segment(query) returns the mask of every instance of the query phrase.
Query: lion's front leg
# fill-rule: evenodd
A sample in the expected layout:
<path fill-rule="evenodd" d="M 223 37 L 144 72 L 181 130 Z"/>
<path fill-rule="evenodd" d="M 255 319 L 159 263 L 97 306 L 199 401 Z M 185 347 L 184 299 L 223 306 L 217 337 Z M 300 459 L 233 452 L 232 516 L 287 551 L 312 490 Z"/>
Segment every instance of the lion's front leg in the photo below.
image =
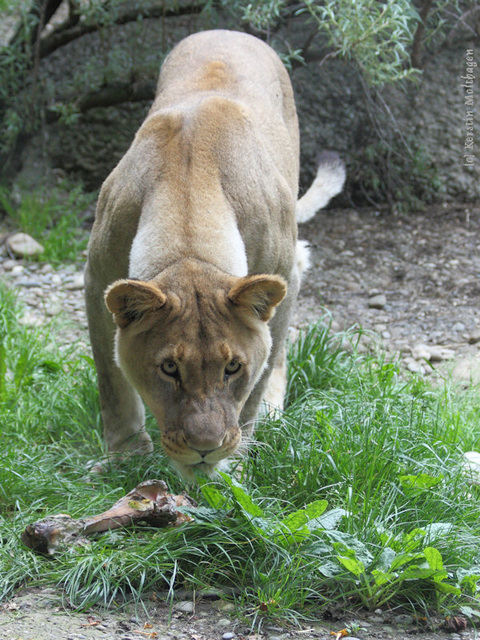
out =
<path fill-rule="evenodd" d="M 97 284 L 87 265 L 86 280 L 86 304 L 90 336 L 97 373 L 104 433 L 108 453 L 131 452 L 142 453 L 151 452 L 153 448 L 150 436 L 145 432 L 145 409 L 139 395 L 127 380 L 114 359 L 114 348 L 115 326 L 110 314 L 106 308 L 103 299 L 104 291 L 102 285 Z"/>

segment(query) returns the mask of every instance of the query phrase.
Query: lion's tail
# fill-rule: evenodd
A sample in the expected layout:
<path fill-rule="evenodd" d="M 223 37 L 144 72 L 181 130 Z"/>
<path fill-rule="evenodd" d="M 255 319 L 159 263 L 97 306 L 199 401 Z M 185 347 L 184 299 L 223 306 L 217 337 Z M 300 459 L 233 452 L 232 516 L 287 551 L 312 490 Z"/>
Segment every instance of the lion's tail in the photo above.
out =
<path fill-rule="evenodd" d="M 301 223 L 306 222 L 312 218 L 316 212 L 328 204 L 329 201 L 342 190 L 345 181 L 346 173 L 345 166 L 337 152 L 325 151 L 320 153 L 317 159 L 319 164 L 316 176 L 312 184 L 306 193 L 297 201 L 296 210 L 297 223 Z"/>

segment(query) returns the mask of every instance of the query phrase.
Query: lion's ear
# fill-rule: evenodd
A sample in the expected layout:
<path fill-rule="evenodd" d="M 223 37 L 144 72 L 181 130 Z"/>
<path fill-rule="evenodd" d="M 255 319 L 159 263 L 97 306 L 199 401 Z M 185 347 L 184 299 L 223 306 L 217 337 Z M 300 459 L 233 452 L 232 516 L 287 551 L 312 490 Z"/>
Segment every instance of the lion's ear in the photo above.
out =
<path fill-rule="evenodd" d="M 109 311 L 114 315 L 114 319 L 117 325 L 121 328 L 125 328 L 133 322 L 139 320 L 148 312 L 157 310 L 164 306 L 167 298 L 165 294 L 155 286 L 147 282 L 131 280 L 119 280 L 110 285 L 105 293 L 105 303 Z"/>
<path fill-rule="evenodd" d="M 239 278 L 235 285 L 231 288 L 228 294 L 228 299 L 234 304 L 247 309 L 251 311 L 263 321 L 267 321 L 272 317 L 275 307 L 282 301 L 286 294 L 287 288 L 286 282 L 281 277 L 272 275 L 253 275 Z"/>

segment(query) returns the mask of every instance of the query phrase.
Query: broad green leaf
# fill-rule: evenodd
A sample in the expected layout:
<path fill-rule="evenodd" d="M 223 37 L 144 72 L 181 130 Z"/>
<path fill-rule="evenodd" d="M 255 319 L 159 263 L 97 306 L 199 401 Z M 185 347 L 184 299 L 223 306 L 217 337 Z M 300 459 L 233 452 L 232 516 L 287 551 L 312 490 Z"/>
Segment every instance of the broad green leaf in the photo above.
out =
<path fill-rule="evenodd" d="M 395 551 L 389 547 L 387 547 L 382 551 L 377 560 L 376 564 L 380 571 L 386 571 L 390 569 L 393 562 L 396 557 Z"/>
<path fill-rule="evenodd" d="M 310 531 L 314 531 L 318 529 L 335 529 L 338 525 L 342 519 L 344 517 L 348 516 L 348 512 L 344 509 L 340 508 L 336 508 L 338 509 L 333 509 L 309 521 L 307 525 Z"/>
<path fill-rule="evenodd" d="M 373 560 L 373 556 L 364 544 L 354 536 L 350 534 L 335 530 L 325 530 L 324 535 L 331 540 L 335 549 L 339 555 L 350 557 L 354 557 L 361 561 L 365 566 L 369 566 Z"/>
<path fill-rule="evenodd" d="M 256 517 L 261 517 L 264 515 L 262 509 L 254 503 L 252 499 L 241 485 L 226 474 L 221 471 L 219 474 L 229 486 L 236 501 L 245 512 L 251 516 Z"/>
<path fill-rule="evenodd" d="M 437 575 L 439 580 L 448 576 L 447 572 L 440 573 L 428 567 L 424 567 L 417 565 L 411 565 L 402 572 L 399 577 L 404 580 L 410 580 L 414 579 L 419 580 L 432 579 L 436 580 Z"/>
<path fill-rule="evenodd" d="M 432 547 L 428 547 L 424 549 L 424 554 L 430 568 L 439 571 L 444 570 L 444 567 L 442 557 L 439 551 Z"/>
<path fill-rule="evenodd" d="M 395 579 L 395 575 L 389 572 L 386 572 L 376 569 L 371 572 L 374 578 L 376 586 L 382 586 L 391 582 Z"/>
<path fill-rule="evenodd" d="M 358 577 L 365 573 L 365 568 L 362 562 L 355 558 L 342 556 L 337 556 L 337 558 L 346 569 Z"/>
<path fill-rule="evenodd" d="M 407 553 L 399 554 L 392 560 L 390 568 L 392 572 L 407 564 L 419 560 L 423 560 L 424 558 L 423 552 L 418 553 Z"/>
<path fill-rule="evenodd" d="M 222 508 L 227 506 L 227 498 L 217 489 L 210 483 L 204 479 L 199 478 L 198 481 L 199 482 L 202 494 L 210 506 L 216 509 Z"/>
<path fill-rule="evenodd" d="M 306 507 L 286 516 L 279 524 L 289 529 L 293 533 L 299 529 L 303 529 L 310 520 L 317 518 L 322 515 L 328 505 L 327 501 L 323 500 L 319 500 L 308 504 Z"/>
<path fill-rule="evenodd" d="M 453 594 L 459 596 L 462 594 L 461 589 L 453 585 L 443 582 L 435 581 L 434 585 L 436 589 L 442 593 L 449 594 Z"/>
<path fill-rule="evenodd" d="M 432 476 L 423 473 L 418 475 L 407 475 L 399 476 L 400 483 L 405 490 L 426 490 L 430 489 L 440 483 L 443 479 L 443 475 L 437 476 Z"/>

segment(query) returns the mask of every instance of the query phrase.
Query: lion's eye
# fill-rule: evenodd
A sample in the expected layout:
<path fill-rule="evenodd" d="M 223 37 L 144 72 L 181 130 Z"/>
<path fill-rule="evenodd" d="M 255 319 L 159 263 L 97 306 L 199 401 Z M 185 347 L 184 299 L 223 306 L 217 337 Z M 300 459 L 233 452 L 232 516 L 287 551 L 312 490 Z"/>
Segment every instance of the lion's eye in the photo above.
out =
<path fill-rule="evenodd" d="M 164 374 L 169 375 L 167 376 L 175 377 L 178 373 L 178 367 L 174 361 L 169 360 L 161 364 L 160 368 Z"/>
<path fill-rule="evenodd" d="M 225 374 L 228 375 L 232 375 L 236 373 L 240 370 L 241 366 L 240 362 L 239 361 L 234 359 L 230 363 L 226 365 L 225 370 Z"/>

